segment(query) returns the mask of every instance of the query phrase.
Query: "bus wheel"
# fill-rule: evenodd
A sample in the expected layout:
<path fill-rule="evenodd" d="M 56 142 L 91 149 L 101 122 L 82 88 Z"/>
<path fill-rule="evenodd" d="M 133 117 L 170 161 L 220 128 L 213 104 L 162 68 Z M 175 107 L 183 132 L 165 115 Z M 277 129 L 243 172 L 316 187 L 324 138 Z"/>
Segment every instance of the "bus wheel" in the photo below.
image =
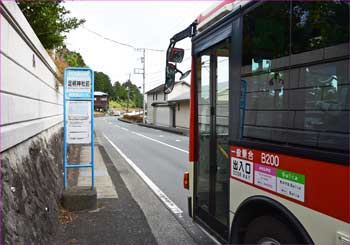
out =
<path fill-rule="evenodd" d="M 247 230 L 244 237 L 244 243 L 247 244 L 296 244 L 300 243 L 293 232 L 289 227 L 289 226 L 285 224 L 276 218 L 269 216 L 262 216 L 255 219 L 248 225 Z"/>

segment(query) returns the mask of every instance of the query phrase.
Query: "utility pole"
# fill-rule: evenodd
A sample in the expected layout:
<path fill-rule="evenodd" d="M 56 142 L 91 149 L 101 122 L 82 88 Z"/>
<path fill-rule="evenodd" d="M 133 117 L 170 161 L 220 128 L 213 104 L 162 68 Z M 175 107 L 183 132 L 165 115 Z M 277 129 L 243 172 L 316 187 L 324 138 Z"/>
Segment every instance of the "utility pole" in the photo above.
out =
<path fill-rule="evenodd" d="M 145 69 L 145 57 L 146 59 L 145 51 L 145 47 L 143 50 L 143 101 L 142 99 L 143 105 L 143 124 L 145 124 L 145 74 L 146 76 Z"/>
<path fill-rule="evenodd" d="M 127 87 L 127 92 L 128 90 L 127 95 L 128 99 L 127 100 L 127 114 L 129 111 L 128 112 L 129 107 L 129 103 L 130 91 L 130 85 L 129 87 L 130 83 L 131 73 L 129 73 L 129 77 Z"/>
<path fill-rule="evenodd" d="M 141 51 L 143 52 L 143 56 L 141 58 L 141 62 L 143 63 L 143 67 L 142 69 L 138 68 L 135 68 L 134 71 L 135 74 L 142 74 L 143 76 L 143 122 L 145 125 L 145 82 L 146 76 L 145 67 L 146 49 L 144 48 L 140 49 L 137 49 L 137 51 Z"/>

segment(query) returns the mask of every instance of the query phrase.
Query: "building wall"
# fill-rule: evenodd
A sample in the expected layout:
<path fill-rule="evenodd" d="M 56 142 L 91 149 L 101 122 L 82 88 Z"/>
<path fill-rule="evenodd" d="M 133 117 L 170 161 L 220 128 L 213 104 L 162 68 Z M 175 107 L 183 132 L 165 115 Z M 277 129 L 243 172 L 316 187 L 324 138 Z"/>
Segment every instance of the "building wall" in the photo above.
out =
<path fill-rule="evenodd" d="M 168 126 L 166 127 L 172 126 L 172 115 L 173 117 L 171 110 L 173 110 L 169 107 L 166 109 L 162 107 L 162 109 L 157 109 L 160 107 L 151 106 L 153 102 L 154 103 L 157 102 L 162 103 L 166 102 L 169 100 L 189 91 L 190 87 L 187 85 L 180 83 L 176 83 L 173 90 L 170 94 L 165 95 L 165 100 L 164 98 L 164 94 L 163 92 L 159 92 L 151 93 L 147 94 L 147 123 L 162 126 Z M 187 116 L 181 116 L 180 120 L 179 118 L 179 123 L 182 125 L 186 125 L 185 117 Z M 189 111 L 186 112 L 189 113 Z"/>
<path fill-rule="evenodd" d="M 147 122 L 149 124 L 154 124 L 153 117 L 154 110 L 153 106 L 150 105 L 153 103 L 153 99 L 152 94 L 147 94 Z"/>
<path fill-rule="evenodd" d="M 109 106 L 109 100 L 108 96 L 95 96 L 94 99 L 94 108 L 95 110 L 100 109 L 108 110 Z"/>
<path fill-rule="evenodd" d="M 178 83 L 174 85 L 173 91 L 169 94 L 168 93 L 168 98 L 166 99 L 170 100 L 182 94 L 190 91 L 190 87 L 187 85 L 182 83 Z"/>
<path fill-rule="evenodd" d="M 0 239 L 0 244 L 50 243 L 50 238 L 54 233 L 57 227 L 58 215 L 58 204 L 63 188 L 62 182 L 63 134 L 62 126 L 63 116 L 63 100 L 62 87 L 55 77 L 56 67 L 20 10 L 15 1 L 1 1 L 0 5 L 1 11 L 1 48 L 0 52 L 1 64 L 0 90 L 1 102 L 1 118 L 0 122 L 1 140 L 1 194 L 2 203 L 0 207 L 2 216 L 1 222 L 2 233 Z"/>
<path fill-rule="evenodd" d="M 183 101 L 181 102 L 177 102 L 176 105 L 176 114 L 175 119 L 176 127 L 185 128 L 189 128 L 189 120 L 190 110 L 189 101 Z M 180 108 L 179 106 L 180 104 Z"/>
<path fill-rule="evenodd" d="M 1 100 L 1 119 L 0 123 L 1 131 L 1 152 L 21 142 L 62 121 L 63 103 L 62 88 L 55 77 L 56 66 L 40 42 L 18 7 L 15 2 L 11 1 L 0 2 L 2 10 L 1 15 L 1 88 L 0 92 Z"/>
<path fill-rule="evenodd" d="M 163 126 L 167 127 L 172 126 L 171 119 L 172 119 L 171 114 L 171 108 L 168 106 L 160 106 L 152 108 L 154 109 L 154 124 L 158 126 Z"/>

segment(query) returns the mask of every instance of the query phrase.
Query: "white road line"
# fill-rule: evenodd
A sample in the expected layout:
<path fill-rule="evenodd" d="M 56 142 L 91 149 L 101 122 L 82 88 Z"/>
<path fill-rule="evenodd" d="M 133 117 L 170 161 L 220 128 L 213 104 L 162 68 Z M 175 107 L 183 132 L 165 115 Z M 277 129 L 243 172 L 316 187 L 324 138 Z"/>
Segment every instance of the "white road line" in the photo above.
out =
<path fill-rule="evenodd" d="M 180 142 L 182 140 L 176 139 L 176 142 Z"/>
<path fill-rule="evenodd" d="M 185 153 L 190 153 L 187 151 L 182 149 L 168 144 L 157 140 L 141 134 L 140 133 L 132 132 L 132 133 L 141 137 L 143 137 L 147 139 L 158 143 L 169 147 Z"/>
<path fill-rule="evenodd" d="M 163 135 L 159 135 L 159 137 L 163 138 L 165 136 Z"/>
<path fill-rule="evenodd" d="M 159 187 L 155 185 L 153 181 L 147 176 L 144 173 L 138 166 L 121 151 L 105 134 L 104 136 L 105 138 L 113 147 L 127 162 L 134 170 L 144 181 L 151 189 L 160 199 L 173 213 L 179 217 L 183 217 L 182 216 L 183 211 L 170 199 L 167 196 L 163 191 L 161 191 Z"/>
<path fill-rule="evenodd" d="M 129 129 L 122 127 L 120 127 L 121 129 L 125 131 L 129 131 Z"/>

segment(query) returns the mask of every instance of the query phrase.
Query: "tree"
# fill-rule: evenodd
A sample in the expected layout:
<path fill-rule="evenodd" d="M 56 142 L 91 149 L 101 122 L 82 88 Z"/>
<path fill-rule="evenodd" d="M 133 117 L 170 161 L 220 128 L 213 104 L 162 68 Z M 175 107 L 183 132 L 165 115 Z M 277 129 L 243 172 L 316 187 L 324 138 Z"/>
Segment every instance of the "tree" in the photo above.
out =
<path fill-rule="evenodd" d="M 73 51 L 69 51 L 64 54 L 64 59 L 70 67 L 86 67 L 86 65 L 80 53 Z"/>
<path fill-rule="evenodd" d="M 78 19 L 74 17 L 68 17 L 69 12 L 65 7 L 61 5 L 62 0 L 31 1 L 20 1 L 18 0 L 17 4 L 22 11 L 25 16 L 32 27 L 34 31 L 46 49 L 52 49 L 56 48 L 63 47 L 65 38 L 66 38 L 65 33 L 67 33 L 71 30 L 76 29 L 86 21 L 83 19 Z"/>
<path fill-rule="evenodd" d="M 129 92 L 129 98 L 131 103 L 137 107 L 142 107 L 142 105 L 143 99 L 141 94 L 137 86 L 130 81 L 127 81 L 121 86 L 124 87 L 126 90 L 127 86 L 130 91 Z"/>
<path fill-rule="evenodd" d="M 118 81 L 114 83 L 113 87 L 113 91 L 114 95 L 113 100 L 123 100 L 127 98 L 127 92 L 123 86 L 121 85 L 119 81 Z"/>
<path fill-rule="evenodd" d="M 96 71 L 94 72 L 95 78 L 95 88 L 94 86 L 95 91 L 99 91 L 103 92 L 108 93 L 109 96 L 113 97 L 114 95 L 112 85 L 109 76 L 102 72 L 98 72 Z"/>

